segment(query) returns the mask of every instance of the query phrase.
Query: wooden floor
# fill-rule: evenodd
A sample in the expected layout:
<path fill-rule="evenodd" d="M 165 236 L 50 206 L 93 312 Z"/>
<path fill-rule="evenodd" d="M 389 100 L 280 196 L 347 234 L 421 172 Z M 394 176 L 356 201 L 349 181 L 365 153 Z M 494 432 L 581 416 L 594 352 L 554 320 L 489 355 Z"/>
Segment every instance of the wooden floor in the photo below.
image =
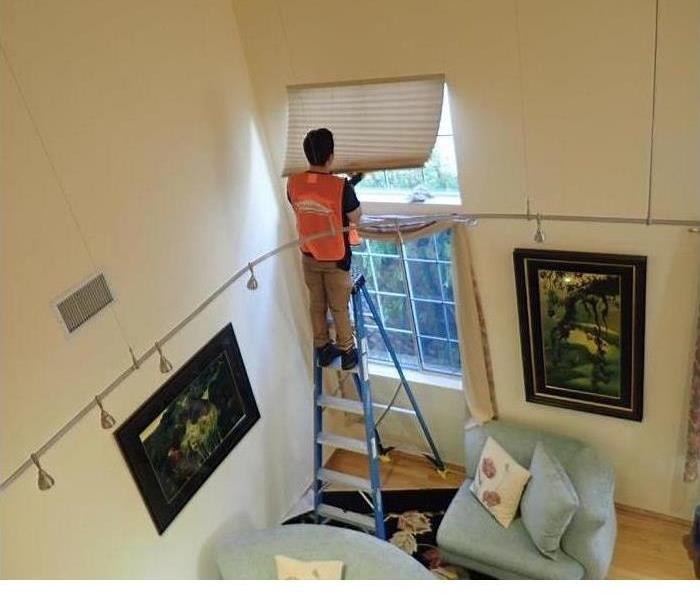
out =
<path fill-rule="evenodd" d="M 625 507 L 618 506 L 618 531 L 617 542 L 612 564 L 608 577 L 612 579 L 694 579 L 694 571 L 689 552 L 686 546 L 690 523 Z M 460 486 L 464 478 L 464 471 L 459 467 L 450 466 L 446 479 L 442 478 L 426 460 L 417 457 L 395 452 L 391 463 L 381 465 L 381 471 L 383 487 L 388 490 L 433 488 L 455 488 Z M 343 450 L 336 450 L 327 463 L 327 467 L 360 476 L 367 476 L 366 458 Z"/>

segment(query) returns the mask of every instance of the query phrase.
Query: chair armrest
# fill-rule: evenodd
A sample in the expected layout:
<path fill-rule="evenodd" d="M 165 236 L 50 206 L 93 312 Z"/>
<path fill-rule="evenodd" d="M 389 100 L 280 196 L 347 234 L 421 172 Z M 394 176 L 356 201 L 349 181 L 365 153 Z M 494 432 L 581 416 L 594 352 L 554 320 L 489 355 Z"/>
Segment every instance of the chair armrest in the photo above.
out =
<path fill-rule="evenodd" d="M 566 470 L 579 496 L 580 505 L 562 539 L 562 547 L 565 552 L 584 566 L 587 579 L 600 579 L 605 577 L 612 559 L 617 531 L 614 501 L 614 472 L 610 463 L 606 460 L 591 447 L 585 447 L 573 459 Z"/>

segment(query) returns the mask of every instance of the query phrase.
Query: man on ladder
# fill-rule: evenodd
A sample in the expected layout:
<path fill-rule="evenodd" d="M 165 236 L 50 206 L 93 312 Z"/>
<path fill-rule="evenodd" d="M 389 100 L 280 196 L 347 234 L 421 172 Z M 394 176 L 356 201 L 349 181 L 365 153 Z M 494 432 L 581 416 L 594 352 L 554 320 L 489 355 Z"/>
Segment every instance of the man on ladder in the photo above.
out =
<path fill-rule="evenodd" d="M 358 357 L 354 343 L 348 305 L 353 284 L 350 276 L 351 256 L 351 247 L 348 233 L 341 230 L 351 225 L 359 223 L 362 212 L 351 180 L 331 174 L 331 167 L 334 157 L 334 142 L 332 132 L 324 128 L 309 131 L 302 145 L 310 167 L 306 172 L 293 175 L 288 179 L 287 194 L 296 216 L 299 237 L 306 237 L 332 230 L 337 234 L 312 240 L 301 246 L 304 277 L 310 296 L 310 313 L 314 339 L 314 345 L 320 366 L 327 366 L 340 355 L 342 369 L 351 370 L 357 365 Z M 336 338 L 335 344 L 330 340 L 326 315 L 329 307 L 335 324 Z"/>

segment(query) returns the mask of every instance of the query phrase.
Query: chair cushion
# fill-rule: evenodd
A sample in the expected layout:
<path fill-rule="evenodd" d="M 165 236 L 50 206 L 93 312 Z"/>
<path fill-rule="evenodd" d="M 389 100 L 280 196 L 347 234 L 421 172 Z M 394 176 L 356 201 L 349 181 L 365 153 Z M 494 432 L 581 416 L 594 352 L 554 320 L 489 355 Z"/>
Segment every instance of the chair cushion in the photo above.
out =
<path fill-rule="evenodd" d="M 487 511 L 491 513 L 498 523 L 505 527 L 510 525 L 517 511 L 524 488 L 530 477 L 530 473 L 515 461 L 493 438 L 489 438 L 483 448 L 476 474 L 470 489 L 475 496 Z"/>
<path fill-rule="evenodd" d="M 560 550 L 555 551 L 555 560 L 549 560 L 540 553 L 527 532 L 520 518 L 516 518 L 508 529 L 500 527 L 469 491 L 472 481 L 468 479 L 460 489 L 445 514 L 437 534 L 438 546 L 450 555 L 450 559 L 455 560 L 460 556 L 465 558 L 465 566 L 475 562 L 485 565 L 494 565 L 493 575 L 501 578 L 505 572 L 515 577 L 538 579 L 581 579 L 584 575 L 583 566 Z"/>
<path fill-rule="evenodd" d="M 521 505 L 522 523 L 535 544 L 542 554 L 551 559 L 556 559 L 556 551 L 560 546 L 561 538 L 579 506 L 579 498 L 566 472 L 556 458 L 547 453 L 543 444 L 539 441 L 536 446 L 530 468 L 532 477 L 523 495 Z"/>

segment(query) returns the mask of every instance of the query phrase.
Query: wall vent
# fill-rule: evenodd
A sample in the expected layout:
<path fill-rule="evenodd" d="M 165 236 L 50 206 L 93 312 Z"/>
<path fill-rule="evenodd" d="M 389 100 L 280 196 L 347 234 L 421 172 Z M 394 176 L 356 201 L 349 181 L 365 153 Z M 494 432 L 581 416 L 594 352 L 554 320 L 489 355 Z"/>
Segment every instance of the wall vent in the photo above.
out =
<path fill-rule="evenodd" d="M 64 297 L 56 303 L 57 310 L 68 332 L 72 333 L 112 302 L 114 298 L 103 273 L 100 273 Z"/>

